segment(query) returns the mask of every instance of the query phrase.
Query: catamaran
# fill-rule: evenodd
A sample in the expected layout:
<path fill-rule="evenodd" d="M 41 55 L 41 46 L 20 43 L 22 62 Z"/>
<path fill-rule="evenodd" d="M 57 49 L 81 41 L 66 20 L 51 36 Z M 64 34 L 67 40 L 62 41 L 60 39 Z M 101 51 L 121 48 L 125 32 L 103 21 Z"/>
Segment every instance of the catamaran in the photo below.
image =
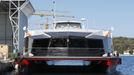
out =
<path fill-rule="evenodd" d="M 39 67 L 41 68 L 39 69 L 45 69 L 45 70 L 49 68 L 53 69 L 55 67 L 60 69 L 61 70 L 64 68 L 62 67 L 66 67 L 66 71 L 69 70 L 68 67 L 74 68 L 79 67 L 84 67 L 92 69 L 90 70 L 105 71 L 109 71 L 115 70 L 117 65 L 121 64 L 121 59 L 118 55 L 113 53 L 112 36 L 111 31 L 109 30 L 103 30 L 87 29 L 83 29 L 80 21 L 76 21 L 69 20 L 65 21 L 56 21 L 53 29 L 37 30 L 29 30 L 29 35 L 30 36 L 26 37 L 26 48 L 24 53 L 23 56 L 19 62 L 18 61 L 19 66 L 19 70 L 21 71 L 28 70 L 26 69 L 34 66 Z"/>

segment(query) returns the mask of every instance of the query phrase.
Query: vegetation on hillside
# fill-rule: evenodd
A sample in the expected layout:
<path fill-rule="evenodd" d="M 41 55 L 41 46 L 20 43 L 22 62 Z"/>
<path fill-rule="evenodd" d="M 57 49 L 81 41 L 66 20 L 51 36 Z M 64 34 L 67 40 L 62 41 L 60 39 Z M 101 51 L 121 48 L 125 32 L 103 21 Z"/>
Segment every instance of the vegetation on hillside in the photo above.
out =
<path fill-rule="evenodd" d="M 116 37 L 114 38 L 113 39 L 114 50 L 117 51 L 118 51 L 118 52 L 123 54 L 125 50 L 126 51 L 129 51 L 130 54 L 132 54 L 134 50 L 134 38 L 120 37 Z"/>

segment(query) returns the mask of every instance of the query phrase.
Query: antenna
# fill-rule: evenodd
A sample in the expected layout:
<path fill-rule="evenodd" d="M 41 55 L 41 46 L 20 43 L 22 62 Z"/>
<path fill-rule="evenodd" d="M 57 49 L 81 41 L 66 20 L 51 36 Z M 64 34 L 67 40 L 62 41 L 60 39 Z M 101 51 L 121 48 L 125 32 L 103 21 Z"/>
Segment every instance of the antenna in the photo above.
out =
<path fill-rule="evenodd" d="M 55 4 L 56 4 L 55 0 L 52 1 L 53 5 L 52 11 L 53 13 L 53 26 L 52 27 L 54 28 L 56 16 L 55 15 L 55 6 L 56 8 Z"/>
<path fill-rule="evenodd" d="M 46 29 L 50 28 L 48 27 L 49 25 L 49 21 L 47 16 L 46 20 L 45 29 Z"/>

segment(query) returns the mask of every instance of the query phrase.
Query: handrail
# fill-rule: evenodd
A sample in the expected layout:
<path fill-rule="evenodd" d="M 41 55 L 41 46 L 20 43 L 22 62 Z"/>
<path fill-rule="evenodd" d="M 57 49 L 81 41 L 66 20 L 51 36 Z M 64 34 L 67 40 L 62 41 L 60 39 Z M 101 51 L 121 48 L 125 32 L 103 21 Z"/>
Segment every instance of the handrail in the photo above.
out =
<path fill-rule="evenodd" d="M 76 47 L 78 48 L 74 47 L 33 47 L 31 48 L 26 48 L 29 49 L 105 49 L 103 48 L 84 48 Z"/>

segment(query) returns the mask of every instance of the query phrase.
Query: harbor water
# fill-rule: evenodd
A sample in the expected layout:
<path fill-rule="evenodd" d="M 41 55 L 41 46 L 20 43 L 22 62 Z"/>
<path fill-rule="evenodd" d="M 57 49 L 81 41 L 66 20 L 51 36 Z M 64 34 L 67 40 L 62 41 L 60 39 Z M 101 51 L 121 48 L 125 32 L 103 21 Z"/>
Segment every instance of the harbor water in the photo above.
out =
<path fill-rule="evenodd" d="M 33 73 L 35 72 L 28 74 L 23 74 L 17 73 L 14 71 L 1 74 L 0 75 L 134 75 L 134 56 L 124 56 L 120 57 L 122 58 L 122 64 L 117 66 L 116 71 L 117 69 L 117 72 L 109 74 L 110 73 L 78 73 L 72 72 L 74 73 L 70 72 L 72 73 Z"/>

